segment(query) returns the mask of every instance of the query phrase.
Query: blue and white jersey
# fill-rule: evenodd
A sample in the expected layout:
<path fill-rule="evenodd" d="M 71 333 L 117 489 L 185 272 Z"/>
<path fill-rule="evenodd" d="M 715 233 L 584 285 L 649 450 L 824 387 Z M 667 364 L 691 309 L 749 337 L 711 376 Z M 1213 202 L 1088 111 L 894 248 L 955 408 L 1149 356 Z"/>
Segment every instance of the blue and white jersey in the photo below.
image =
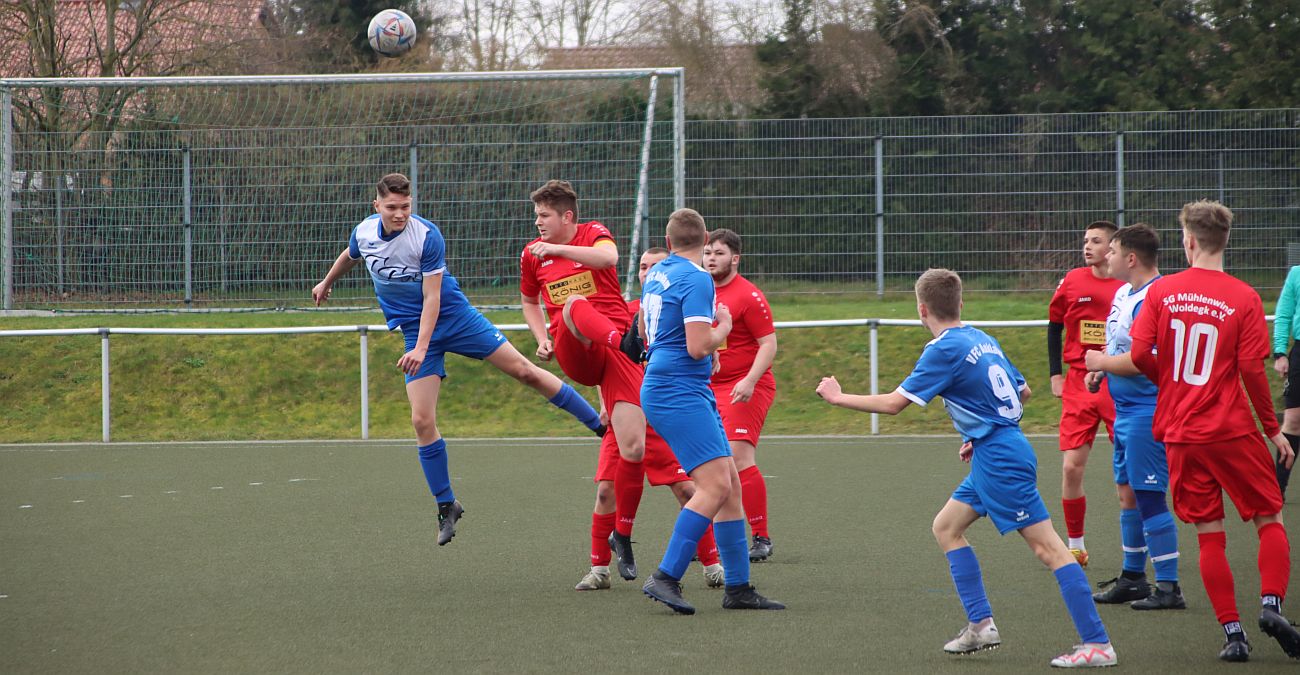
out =
<path fill-rule="evenodd" d="M 1027 382 L 1005 355 L 996 339 L 975 328 L 962 326 L 948 329 L 926 345 L 912 372 L 897 389 L 899 394 L 924 407 L 936 396 L 941 396 L 956 429 L 964 440 L 978 440 L 1004 427 L 1017 427 L 1023 412 L 1020 394 Z"/>
<path fill-rule="evenodd" d="M 701 322 L 711 326 L 714 320 L 715 287 L 710 273 L 691 261 L 674 254 L 652 267 L 647 275 L 643 290 L 641 309 L 645 318 L 648 361 L 646 376 L 672 377 L 676 380 L 695 378 L 699 380 L 698 384 L 707 388 L 712 369 L 711 356 L 696 360 L 687 353 L 686 323 Z"/>
<path fill-rule="evenodd" d="M 442 274 L 439 320 L 443 317 L 472 308 L 455 279 L 445 268 L 445 242 L 437 225 L 412 213 L 403 231 L 385 237 L 379 213 L 365 219 L 355 227 L 349 241 L 349 257 L 354 260 L 363 259 L 372 279 L 377 298 L 390 330 L 420 319 L 423 303 L 423 278 L 429 274 Z"/>
<path fill-rule="evenodd" d="M 1149 288 L 1158 276 L 1135 290 L 1128 282 L 1118 289 L 1112 303 L 1106 325 L 1106 353 L 1111 356 L 1130 352 L 1132 347 L 1130 331 L 1136 317 L 1142 306 Z M 1106 374 L 1109 390 L 1116 407 L 1126 410 L 1149 409 L 1153 411 L 1156 404 L 1157 386 L 1144 375 L 1123 376 Z"/>

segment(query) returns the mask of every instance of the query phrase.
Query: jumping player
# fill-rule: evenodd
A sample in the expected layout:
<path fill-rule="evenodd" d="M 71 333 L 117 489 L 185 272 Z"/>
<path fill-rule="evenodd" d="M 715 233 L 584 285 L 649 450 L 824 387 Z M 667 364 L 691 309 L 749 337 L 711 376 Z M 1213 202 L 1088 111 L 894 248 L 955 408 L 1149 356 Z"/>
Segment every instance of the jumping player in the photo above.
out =
<path fill-rule="evenodd" d="M 700 265 L 708 237 L 703 218 L 693 209 L 679 209 L 670 215 L 666 232 L 672 255 L 651 269 L 643 286 L 641 322 L 650 354 L 640 397 L 648 420 L 665 439 L 681 465 L 695 482 L 696 492 L 680 512 L 661 562 L 643 588 L 644 593 L 681 614 L 694 614 L 695 608 L 682 597 L 680 582 L 698 542 L 712 522 L 725 573 L 725 593 L 721 605 L 726 609 L 784 609 L 784 605 L 759 595 L 749 581 L 750 572 L 739 478 L 709 384 L 712 367 L 711 356 L 730 333 L 732 322 L 726 306 L 715 307 L 713 281 Z"/>
<path fill-rule="evenodd" d="M 771 369 L 777 350 L 777 341 L 770 307 L 763 293 L 738 272 L 741 255 L 741 238 L 730 229 L 717 229 L 710 233 L 708 246 L 704 249 L 703 264 L 714 280 L 718 304 L 727 305 L 732 317 L 732 331 L 718 350 L 719 368 L 712 378 L 711 386 L 740 477 L 742 503 L 753 537 L 749 552 L 750 561 L 765 561 L 773 552 L 768 528 L 766 483 L 756 463 L 755 450 L 768 412 L 775 398 L 775 382 Z"/>
<path fill-rule="evenodd" d="M 1121 508 L 1120 518 L 1123 561 L 1121 575 L 1100 585 L 1109 588 L 1092 596 L 1097 603 L 1112 604 L 1130 602 L 1134 610 L 1184 609 L 1185 605 L 1178 582 L 1178 552 L 1176 524 L 1167 506 L 1168 467 L 1164 445 L 1154 439 L 1152 429 L 1156 403 L 1156 385 L 1118 354 L 1128 354 L 1131 344 L 1130 329 L 1152 283 L 1161 277 L 1157 265 L 1160 239 L 1152 228 L 1140 223 L 1119 230 L 1110 241 L 1107 258 L 1109 277 L 1125 282 L 1115 294 L 1106 328 L 1107 338 L 1106 357 L 1088 360 L 1107 364 L 1129 363 L 1105 376 L 1117 411 L 1114 432 L 1114 475 Z M 1156 587 L 1153 594 L 1144 572 L 1148 553 L 1155 571 Z M 1095 391 L 1104 375 L 1100 371 L 1087 374 L 1088 390 Z"/>
<path fill-rule="evenodd" d="M 1224 252 L 1230 235 L 1232 212 L 1220 203 L 1204 200 L 1185 204 L 1179 216 L 1188 270 L 1161 278 L 1148 289 L 1146 301 L 1131 330 L 1131 361 L 1158 386 L 1153 435 L 1166 444 L 1175 514 L 1196 527 L 1200 546 L 1199 564 L 1204 586 L 1228 640 L 1218 656 L 1225 661 L 1247 661 L 1250 651 L 1236 605 L 1233 577 L 1226 554 L 1223 495 L 1226 490 L 1243 520 L 1253 520 L 1260 540 L 1258 556 L 1262 603 L 1259 626 L 1293 658 L 1300 658 L 1300 634 L 1281 613 L 1290 577 L 1290 546 L 1280 512 L 1283 504 L 1273 461 L 1251 413 L 1251 406 L 1287 467 L 1294 461 L 1294 453 L 1277 422 L 1263 362 L 1268 357 L 1270 344 L 1260 297 L 1250 286 L 1223 271 Z M 1101 365 L 1099 357 L 1089 356 L 1089 369 Z"/>
<path fill-rule="evenodd" d="M 1064 453 L 1062 475 L 1062 508 L 1068 536 L 1068 548 L 1082 567 L 1087 567 L 1088 557 L 1084 540 L 1086 504 L 1083 482 L 1084 472 L 1099 422 L 1104 423 L 1113 440 L 1114 407 L 1105 383 L 1098 392 L 1089 392 L 1084 384 L 1083 358 L 1087 351 L 1105 349 L 1105 322 L 1115 293 L 1122 282 L 1106 277 L 1106 256 L 1111 236 L 1118 228 L 1109 221 L 1095 221 L 1086 227 L 1083 251 L 1085 266 L 1071 270 L 1058 285 L 1049 307 L 1048 350 L 1052 395 L 1063 400 L 1059 429 L 1059 447 Z M 1064 376 L 1060 368 L 1063 359 L 1069 368 Z"/>
<path fill-rule="evenodd" d="M 971 471 L 935 518 L 932 531 L 948 559 L 952 577 L 969 622 L 943 649 L 948 653 L 965 654 L 1001 645 L 983 583 L 979 563 L 964 534 L 975 521 L 986 514 L 1002 535 L 1017 530 L 1040 561 L 1053 570 L 1068 611 L 1083 642 L 1050 662 L 1053 667 L 1096 667 L 1116 665 L 1117 657 L 1091 597 L 1086 576 L 1054 529 L 1036 485 L 1036 455 L 1018 425 L 1030 388 L 993 337 L 961 323 L 961 280 L 955 272 L 933 268 L 920 276 L 915 286 L 920 320 L 934 337 L 924 349 L 912 372 L 894 392 L 877 395 L 845 395 L 835 377 L 823 377 L 816 391 L 827 403 L 860 411 L 896 415 L 912 403 L 924 406 L 939 395 L 963 440 L 958 456 L 971 464 Z"/>
<path fill-rule="evenodd" d="M 457 522 L 464 512 L 451 487 L 445 441 L 436 426 L 437 406 L 441 382 L 446 377 L 445 354 L 449 352 L 485 361 L 543 395 L 554 405 L 570 413 L 599 435 L 605 433 L 597 412 L 568 385 L 522 356 L 491 323 L 473 308 L 446 267 L 444 238 L 435 224 L 413 213 L 410 182 L 403 174 L 392 173 L 380 178 L 373 206 L 376 212 L 354 228 L 347 246 L 337 258 L 323 280 L 312 289 L 313 300 L 318 307 L 330 297 L 332 285 L 364 259 L 389 330 L 401 328 L 407 349 L 396 365 L 404 373 L 421 463 L 430 489 L 438 504 L 438 545 L 446 545 L 455 535 Z"/>
<path fill-rule="evenodd" d="M 597 492 L 591 532 L 591 569 L 574 588 L 580 591 L 609 589 L 610 585 L 609 565 L 612 548 L 609 539 L 614 532 L 616 519 L 628 525 L 627 537 L 631 534 L 630 526 L 635 521 L 635 510 L 643 493 L 639 490 L 631 490 L 631 514 L 615 501 L 615 478 L 627 463 L 621 458 L 614 432 L 607 432 L 602 440 L 595 479 Z M 653 429 L 647 427 L 644 460 L 640 463 L 631 465 L 644 467 L 645 478 L 654 486 L 667 485 L 682 506 L 694 495 L 694 484 L 676 461 L 666 443 Z M 724 585 L 724 574 L 711 528 L 702 536 L 696 551 L 707 585 L 715 588 Z M 655 247 L 643 252 L 639 262 L 639 277 L 642 284 L 649 269 L 669 255 L 666 249 Z M 629 312 L 635 316 L 639 311 L 640 299 L 628 302 Z M 630 487 L 643 486 L 642 478 L 637 478 Z"/>

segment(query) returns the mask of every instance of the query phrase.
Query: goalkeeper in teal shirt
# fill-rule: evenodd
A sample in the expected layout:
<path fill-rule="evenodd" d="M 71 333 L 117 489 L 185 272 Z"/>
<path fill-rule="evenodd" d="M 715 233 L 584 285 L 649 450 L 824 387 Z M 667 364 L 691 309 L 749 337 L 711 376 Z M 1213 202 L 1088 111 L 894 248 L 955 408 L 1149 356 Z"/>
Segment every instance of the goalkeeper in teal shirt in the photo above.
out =
<path fill-rule="evenodd" d="M 1300 336 L 1300 318 L 1296 314 L 1297 304 L 1300 300 L 1300 265 L 1290 268 L 1276 307 L 1272 349 L 1275 369 L 1284 379 L 1283 395 L 1285 410 L 1281 427 L 1284 434 L 1293 447 L 1300 447 L 1300 341 L 1291 342 Z M 1276 464 L 1276 474 L 1284 498 L 1291 471 L 1279 458 Z"/>

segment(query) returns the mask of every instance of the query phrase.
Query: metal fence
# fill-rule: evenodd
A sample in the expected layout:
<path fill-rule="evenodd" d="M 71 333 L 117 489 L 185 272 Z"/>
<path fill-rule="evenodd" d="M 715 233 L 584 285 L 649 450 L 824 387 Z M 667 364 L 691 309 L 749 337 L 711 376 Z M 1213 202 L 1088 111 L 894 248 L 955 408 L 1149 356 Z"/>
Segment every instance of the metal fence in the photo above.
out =
<path fill-rule="evenodd" d="M 914 277 L 928 267 L 948 267 L 963 274 L 971 291 L 1041 291 L 1053 288 L 1062 271 L 1081 264 L 1082 228 L 1095 219 L 1151 224 L 1163 233 L 1162 267 L 1171 272 L 1183 267 L 1176 216 L 1183 202 L 1218 198 L 1237 215 L 1228 268 L 1262 288 L 1279 287 L 1288 264 L 1288 246 L 1300 240 L 1300 109 L 914 118 L 680 121 L 676 95 L 648 125 L 644 85 L 611 96 L 576 90 L 558 98 L 570 107 L 594 98 L 579 120 L 531 113 L 503 123 L 498 112 L 513 107 L 477 100 L 498 115 L 469 124 L 420 121 L 394 146 L 368 126 L 302 128 L 261 112 L 257 126 L 213 123 L 202 135 L 116 134 L 116 159 L 133 178 L 75 168 L 81 151 L 68 153 L 53 181 L 30 174 L 51 139 L 35 131 L 18 132 L 12 168 L 25 177 L 13 202 L 13 307 L 142 306 L 300 306 L 341 246 L 351 226 L 367 214 L 370 182 L 395 153 L 416 180 L 421 213 L 441 224 L 448 238 L 451 269 L 479 304 L 517 303 L 517 252 L 533 234 L 527 190 L 552 176 L 574 179 L 582 198 L 580 217 L 601 220 L 615 231 L 626 254 L 656 243 L 667 214 L 684 199 L 715 227 L 730 227 L 744 236 L 744 271 L 772 293 L 907 292 Z M 370 305 L 366 281 L 358 273 L 334 297 Z M 645 150 L 644 219 L 636 219 L 640 161 Z M 86 151 L 101 158 L 106 139 Z M 636 222 L 646 227 L 634 241 Z"/>

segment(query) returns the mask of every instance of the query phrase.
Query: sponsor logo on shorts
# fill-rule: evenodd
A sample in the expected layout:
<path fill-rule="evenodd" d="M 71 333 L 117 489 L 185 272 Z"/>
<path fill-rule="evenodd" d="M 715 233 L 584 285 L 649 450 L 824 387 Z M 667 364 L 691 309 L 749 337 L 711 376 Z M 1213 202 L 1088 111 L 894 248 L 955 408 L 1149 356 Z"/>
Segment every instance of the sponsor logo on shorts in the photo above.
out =
<path fill-rule="evenodd" d="M 1105 345 L 1105 321 L 1081 320 L 1079 326 L 1080 342 L 1084 344 L 1099 345 Z"/>
<path fill-rule="evenodd" d="M 1158 482 L 1156 479 L 1156 474 L 1147 474 L 1145 480 L 1145 484 L 1157 484 Z"/>
<path fill-rule="evenodd" d="M 566 277 L 550 283 L 546 287 L 547 294 L 553 304 L 563 305 L 570 296 L 591 296 L 597 293 L 596 283 L 593 275 L 589 270 L 584 272 Z"/>
<path fill-rule="evenodd" d="M 1016 521 L 1019 522 L 1025 521 L 1029 518 L 1029 514 L 1023 510 L 1018 510 L 1016 516 Z"/>
<path fill-rule="evenodd" d="M 736 428 L 734 433 L 744 434 L 748 433 L 748 432 L 747 428 Z"/>

